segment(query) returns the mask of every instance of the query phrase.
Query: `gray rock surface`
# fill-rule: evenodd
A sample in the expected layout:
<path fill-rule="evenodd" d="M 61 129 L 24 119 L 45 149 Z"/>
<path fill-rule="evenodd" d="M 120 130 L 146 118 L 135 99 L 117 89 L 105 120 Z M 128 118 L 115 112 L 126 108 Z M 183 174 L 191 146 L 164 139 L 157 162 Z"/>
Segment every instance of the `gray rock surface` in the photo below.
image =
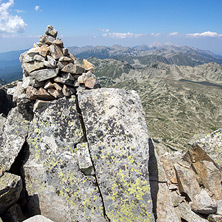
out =
<path fill-rule="evenodd" d="M 191 208 L 194 212 L 202 214 L 211 214 L 216 213 L 217 209 L 217 205 L 215 200 L 212 200 L 208 194 L 203 188 L 200 193 L 194 196 L 194 198 L 191 205 Z"/>
<path fill-rule="evenodd" d="M 42 81 L 47 80 L 51 78 L 56 77 L 58 75 L 59 69 L 57 68 L 53 68 L 55 69 L 43 69 L 35 71 L 34 70 L 31 74 L 30 72 L 30 76 L 36 79 L 36 80 L 41 82 Z"/>
<path fill-rule="evenodd" d="M 217 214 L 222 216 L 222 200 L 218 200 L 217 203 Z"/>
<path fill-rule="evenodd" d="M 35 216 L 34 216 L 24 221 L 25 222 L 53 222 L 53 221 L 41 215 L 37 215 Z"/>
<path fill-rule="evenodd" d="M 34 118 L 30 126 L 28 141 L 30 152 L 30 156 L 24 167 L 26 182 L 26 188 L 29 196 L 32 196 L 28 205 L 31 211 L 37 208 L 35 204 L 37 201 L 42 214 L 56 222 L 67 221 L 87 221 L 88 219 L 92 221 L 106 221 L 103 217 L 103 207 L 101 198 L 96 183 L 95 177 L 91 176 L 87 176 L 79 170 L 77 150 L 76 145 L 85 141 L 78 113 L 76 107 L 76 100 L 74 96 L 69 99 L 63 98 L 36 109 Z M 38 195 L 38 201 L 34 200 L 36 195 Z"/>
<path fill-rule="evenodd" d="M 1 177 L 0 178 L 0 215 L 1 215 L 6 212 L 7 208 L 11 206 L 16 203 L 17 200 L 19 199 L 22 188 L 23 187 L 21 177 L 19 176 L 8 173 L 3 173 L 5 174 Z"/>
<path fill-rule="evenodd" d="M 11 110 L 9 114 L 5 123 L 4 131 L 3 136 L 3 141 L 1 145 L 0 156 L 0 169 L 1 167 L 4 171 L 6 170 L 8 171 L 13 163 L 14 163 L 15 159 L 18 155 L 22 148 L 25 142 L 25 140 L 28 134 L 29 125 L 29 121 L 19 112 L 18 107 L 16 107 Z"/>
<path fill-rule="evenodd" d="M 97 179 L 103 198 L 106 214 L 111 221 L 153 221 L 152 208 L 152 203 L 150 191 L 148 167 L 149 153 L 148 134 L 143 111 L 138 94 L 134 91 L 126 92 L 128 91 L 117 89 L 97 89 L 88 91 L 79 92 L 78 97 L 79 104 L 82 114 L 86 129 L 86 133 L 90 151 L 95 169 Z"/>

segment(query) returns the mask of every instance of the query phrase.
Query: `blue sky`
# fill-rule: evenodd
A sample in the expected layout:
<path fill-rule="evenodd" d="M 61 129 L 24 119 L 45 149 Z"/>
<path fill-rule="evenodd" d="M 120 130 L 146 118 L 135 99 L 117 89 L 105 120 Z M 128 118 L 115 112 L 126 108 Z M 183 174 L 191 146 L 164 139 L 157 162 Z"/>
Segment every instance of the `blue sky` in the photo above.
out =
<path fill-rule="evenodd" d="M 135 0 L 86 0 L 82 1 L 78 0 L 0 0 L 0 52 L 30 48 L 34 42 L 38 41 L 40 35 L 44 34 L 47 25 L 51 24 L 59 31 L 59 35 L 63 40 L 66 46 L 106 45 L 120 44 L 126 46 L 132 46 L 144 44 L 150 44 L 156 41 L 162 43 L 170 42 L 176 44 L 192 46 L 202 49 L 207 49 L 222 55 L 222 0 Z"/>

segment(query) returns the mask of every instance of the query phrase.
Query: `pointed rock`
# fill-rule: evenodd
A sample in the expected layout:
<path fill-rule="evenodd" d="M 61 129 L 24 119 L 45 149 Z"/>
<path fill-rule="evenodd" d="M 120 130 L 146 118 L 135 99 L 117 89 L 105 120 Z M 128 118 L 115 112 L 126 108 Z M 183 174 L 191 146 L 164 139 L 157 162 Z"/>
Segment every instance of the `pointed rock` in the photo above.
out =
<path fill-rule="evenodd" d="M 64 47 L 63 42 L 61 39 L 57 39 L 52 42 L 52 43 L 59 46 L 61 48 L 63 48 Z"/>
<path fill-rule="evenodd" d="M 31 100 L 41 99 L 44 100 L 50 100 L 55 98 L 49 94 L 45 89 L 41 88 L 39 90 L 30 86 L 29 86 L 26 91 L 27 97 Z"/>
<path fill-rule="evenodd" d="M 95 66 L 87 60 L 85 59 L 83 59 L 83 66 L 86 71 L 91 71 L 93 73 L 95 69 Z"/>

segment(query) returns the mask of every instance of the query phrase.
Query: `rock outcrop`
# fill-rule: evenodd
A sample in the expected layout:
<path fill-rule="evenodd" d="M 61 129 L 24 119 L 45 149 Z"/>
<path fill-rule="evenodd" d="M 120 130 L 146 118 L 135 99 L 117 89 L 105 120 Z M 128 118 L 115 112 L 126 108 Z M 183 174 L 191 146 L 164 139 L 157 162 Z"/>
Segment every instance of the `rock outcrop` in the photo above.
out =
<path fill-rule="evenodd" d="M 40 42 L 34 44 L 34 48 L 22 54 L 20 58 L 23 69 L 23 80 L 16 82 L 16 87 L 6 86 L 3 93 L 10 102 L 6 110 L 0 110 L 0 130 L 0 221 L 9 222 L 33 221 L 58 222 L 64 221 L 68 222 L 103 221 L 117 222 L 121 221 L 144 222 L 191 222 L 222 221 L 222 189 L 221 158 L 222 130 L 218 130 L 210 135 L 191 144 L 190 149 L 183 155 L 177 152 L 171 153 L 158 153 L 151 138 L 149 138 L 143 110 L 138 94 L 134 91 L 126 91 L 122 89 L 110 89 L 100 88 L 95 76 L 95 66 L 86 60 L 83 60 L 83 66 L 77 63 L 74 56 L 65 48 L 61 39 L 57 39 L 57 31 L 52 26 L 48 26 L 44 36 L 40 36 Z M 13 101 L 8 97 L 7 93 L 13 96 Z"/>
<path fill-rule="evenodd" d="M 1 172 L 0 183 L 9 174 L 20 179 L 21 186 L 15 186 L 15 198 L 1 209 L 6 209 L 0 215 L 4 222 L 12 215 L 19 221 L 52 221 L 57 222 L 68 221 L 142 221 L 147 222 L 154 221 L 148 168 L 149 154 L 149 139 L 143 110 L 138 94 L 134 91 L 128 91 L 117 89 L 95 89 L 98 84 L 94 74 L 95 67 L 85 59 L 82 66 L 76 63 L 74 56 L 69 53 L 67 49 L 63 48 L 63 43 L 60 39 L 56 39 L 57 31 L 51 26 L 47 26 L 46 35 L 40 37 L 40 42 L 35 44 L 34 48 L 22 54 L 20 58 L 22 64 L 24 76 L 14 89 L 9 90 L 16 104 L 9 113 L 6 119 L 2 118 L 4 126 L 0 128 L 2 134 L 0 156 L 0 166 Z M 40 214 L 47 218 L 33 217 Z M 11 200 L 10 195 L 6 192 L 6 197 Z M 0 198 L 0 203 L 4 200 Z"/>

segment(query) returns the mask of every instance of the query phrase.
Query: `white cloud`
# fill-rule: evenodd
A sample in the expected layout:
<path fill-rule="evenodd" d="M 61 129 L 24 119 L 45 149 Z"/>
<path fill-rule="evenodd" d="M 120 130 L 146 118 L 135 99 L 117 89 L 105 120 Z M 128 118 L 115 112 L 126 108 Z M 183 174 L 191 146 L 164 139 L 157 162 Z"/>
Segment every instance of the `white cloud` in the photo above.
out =
<path fill-rule="evenodd" d="M 41 6 L 36 5 L 38 6 L 35 6 L 35 11 L 39 11 L 40 7 Z"/>
<path fill-rule="evenodd" d="M 169 33 L 170 36 L 174 36 L 180 34 L 177 32 L 176 32 Z"/>
<path fill-rule="evenodd" d="M 151 36 L 157 37 L 161 35 L 160 33 L 151 33 Z"/>
<path fill-rule="evenodd" d="M 208 32 L 198 33 L 187 34 L 187 36 L 194 37 L 222 37 L 222 34 L 219 34 L 215 32 L 207 31 Z"/>
<path fill-rule="evenodd" d="M 108 29 L 98 28 L 99 31 L 106 32 L 110 32 L 110 30 Z"/>
<path fill-rule="evenodd" d="M 14 15 L 10 14 L 10 6 L 11 8 L 14 4 L 14 0 L 9 0 L 8 2 L 0 4 L 0 32 L 13 33 L 21 32 L 24 31 L 27 25 L 21 17 L 17 15 Z"/>
<path fill-rule="evenodd" d="M 18 9 L 17 9 L 13 10 L 18 13 L 24 13 L 26 11 Z"/>

